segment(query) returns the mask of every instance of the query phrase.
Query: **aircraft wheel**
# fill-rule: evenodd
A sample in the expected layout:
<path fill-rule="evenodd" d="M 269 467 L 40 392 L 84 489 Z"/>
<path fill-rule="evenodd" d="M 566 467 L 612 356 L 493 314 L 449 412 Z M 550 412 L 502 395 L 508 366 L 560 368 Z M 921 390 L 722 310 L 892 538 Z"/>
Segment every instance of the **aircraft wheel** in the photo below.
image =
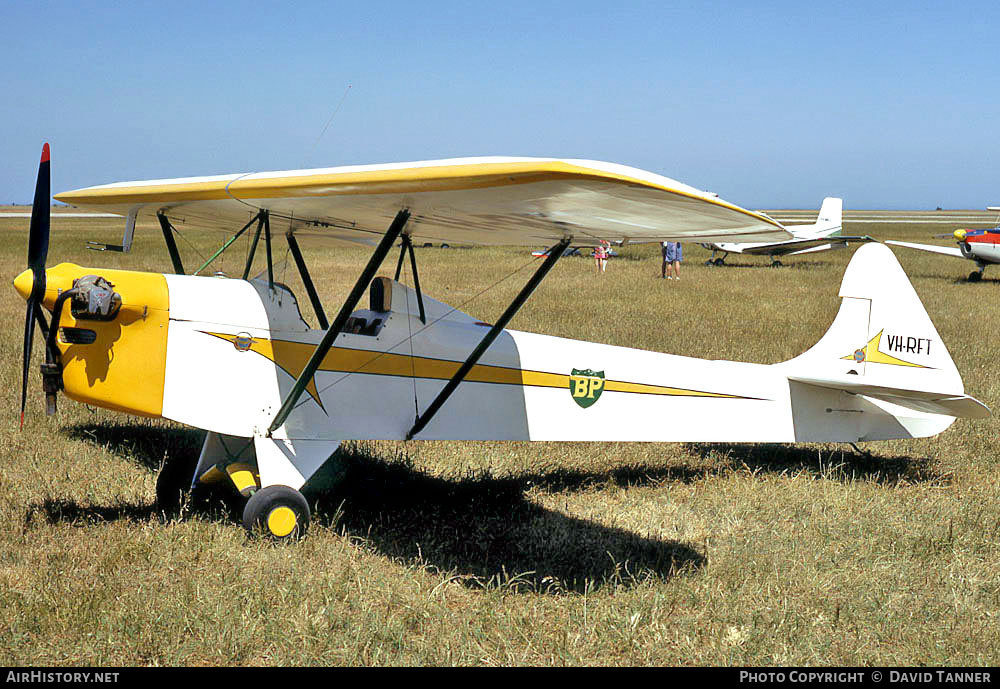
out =
<path fill-rule="evenodd" d="M 981 281 L 982 277 L 981 273 L 977 271 L 973 271 L 968 277 L 968 282 L 977 282 Z"/>
<path fill-rule="evenodd" d="M 290 541 L 297 540 L 304 536 L 309 523 L 310 513 L 307 501 L 300 492 L 284 485 L 270 485 L 254 493 L 247 502 L 243 512 L 242 524 L 252 535 L 263 534 L 266 538 L 277 541 Z"/>
<path fill-rule="evenodd" d="M 776 260 L 771 263 L 771 267 L 782 267 L 783 265 L 781 262 Z"/>
<path fill-rule="evenodd" d="M 722 258 L 717 258 L 714 262 L 716 266 L 720 266 L 720 267 L 724 265 L 724 259 Z"/>

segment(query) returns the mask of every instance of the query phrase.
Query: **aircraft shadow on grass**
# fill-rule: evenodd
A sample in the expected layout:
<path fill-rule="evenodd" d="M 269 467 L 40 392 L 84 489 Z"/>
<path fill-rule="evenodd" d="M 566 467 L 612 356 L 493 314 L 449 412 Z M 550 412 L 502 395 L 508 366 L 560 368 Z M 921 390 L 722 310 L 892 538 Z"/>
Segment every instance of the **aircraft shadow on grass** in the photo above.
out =
<path fill-rule="evenodd" d="M 769 260 L 767 256 L 757 256 L 744 259 L 745 262 L 731 262 L 728 258 L 722 269 L 730 268 L 737 269 L 772 269 L 776 267 L 767 262 Z M 780 268 L 786 269 L 809 270 L 824 268 L 828 268 L 831 264 L 823 261 L 795 259 L 797 257 L 779 257 L 784 259 Z M 690 264 L 696 266 L 704 265 L 704 260 L 691 259 Z M 754 258 L 759 259 L 754 263 Z"/>
<path fill-rule="evenodd" d="M 348 447 L 338 458 L 345 473 L 337 491 L 325 494 L 318 502 L 319 519 L 387 557 L 427 565 L 438 571 L 455 573 L 455 579 L 470 586 L 507 587 L 541 592 L 566 590 L 580 592 L 610 584 L 629 587 L 649 577 L 665 580 L 681 572 L 699 570 L 706 562 L 704 555 L 684 542 L 645 536 L 623 528 L 605 526 L 543 507 L 526 498 L 527 489 L 552 482 L 563 487 L 604 479 L 590 475 L 496 477 L 485 471 L 454 478 L 434 477 L 415 468 L 407 457 L 380 457 L 365 448 Z"/>
<path fill-rule="evenodd" d="M 904 457 L 885 458 L 796 446 L 727 444 L 689 445 L 691 453 L 715 460 L 703 467 L 653 467 L 634 464 L 601 473 L 561 469 L 511 477 L 496 477 L 485 471 L 446 479 L 423 473 L 404 455 L 385 457 L 363 445 L 349 445 L 330 462 L 338 489 L 330 492 L 304 490 L 316 507 L 313 523 L 333 528 L 366 547 L 385 556 L 446 573 L 467 586 L 543 592 L 584 591 L 610 585 L 630 587 L 651 577 L 665 581 L 679 573 L 699 570 L 707 564 L 706 556 L 693 545 L 639 534 L 625 529 L 601 525 L 542 507 L 525 497 L 530 488 L 569 493 L 605 486 L 635 486 L 690 482 L 733 470 L 797 473 L 804 470 L 819 477 L 882 483 L 942 481 L 923 461 Z M 203 432 L 188 429 L 150 426 L 85 424 L 66 429 L 68 436 L 98 444 L 155 472 L 166 456 L 199 451 Z M 153 504 L 122 503 L 111 506 L 82 506 L 70 501 L 50 499 L 29 508 L 27 523 L 39 516 L 51 523 L 167 519 Z M 335 479 L 329 473 L 315 477 L 319 488 Z"/>
<path fill-rule="evenodd" d="M 941 271 L 930 271 L 928 270 L 922 271 L 912 268 L 907 270 L 907 274 L 912 281 L 921 280 L 928 280 L 937 282 L 963 286 L 981 284 L 985 285 L 990 284 L 996 285 L 1000 283 L 1000 278 L 991 277 L 987 273 L 979 281 L 970 281 L 968 278 L 968 273 L 963 273 L 955 274 L 951 272 L 946 273 Z"/>
<path fill-rule="evenodd" d="M 995 278 L 983 277 L 976 281 L 970 281 L 967 276 L 957 276 L 959 277 L 947 278 L 942 278 L 955 285 L 974 285 L 978 284 L 983 285 L 995 285 L 1000 284 L 1000 278 Z M 942 279 L 940 275 L 936 279 Z"/>
<path fill-rule="evenodd" d="M 844 444 L 833 450 L 814 446 L 771 444 L 707 443 L 686 445 L 689 452 L 722 464 L 730 470 L 745 470 L 773 475 L 783 473 L 793 475 L 803 472 L 816 478 L 843 482 L 860 481 L 886 486 L 892 486 L 902 483 L 930 483 L 943 485 L 951 481 L 947 475 L 934 471 L 930 458 L 903 456 L 877 456 L 855 451 Z"/>

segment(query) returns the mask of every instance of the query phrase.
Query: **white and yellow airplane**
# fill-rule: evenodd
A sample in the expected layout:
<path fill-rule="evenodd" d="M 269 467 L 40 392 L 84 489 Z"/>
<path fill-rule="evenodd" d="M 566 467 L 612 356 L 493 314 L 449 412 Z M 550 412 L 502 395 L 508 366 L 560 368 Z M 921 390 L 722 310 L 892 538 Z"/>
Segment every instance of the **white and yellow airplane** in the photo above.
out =
<path fill-rule="evenodd" d="M 780 256 L 799 255 L 846 248 L 849 242 L 869 242 L 875 240 L 868 236 L 848 236 L 842 234 L 843 201 L 839 198 L 827 197 L 823 201 L 815 223 L 784 226 L 793 235 L 792 239 L 776 241 L 752 242 L 723 242 L 703 243 L 704 248 L 713 250 L 705 265 L 723 266 L 730 253 L 768 256 L 771 260 L 771 267 L 781 266 Z M 723 256 L 715 257 L 721 251 Z"/>
<path fill-rule="evenodd" d="M 58 194 L 59 201 L 127 216 L 124 249 L 140 216 L 158 218 L 174 263 L 174 274 L 108 270 L 64 263 L 45 269 L 48 238 L 48 149 L 46 145 L 29 240 L 29 267 L 14 283 L 28 301 L 25 336 L 25 389 L 35 319 L 47 338 L 43 380 L 51 412 L 58 389 L 74 400 L 140 416 L 169 418 L 208 431 L 200 456 L 182 472 L 168 464 L 158 480 L 158 498 L 165 507 L 212 480 L 230 480 L 247 499 L 242 519 L 246 528 L 282 540 L 302 535 L 311 513 L 300 489 L 347 439 L 837 442 L 934 436 L 958 417 L 986 417 L 990 410 L 967 394 L 949 353 L 890 250 L 876 243 L 859 249 L 843 277 L 841 309 L 828 332 L 807 353 L 775 365 L 712 361 L 507 330 L 508 321 L 574 240 L 589 242 L 626 235 L 648 241 L 771 241 L 790 236 L 777 222 L 667 178 L 632 168 L 590 161 L 513 158 L 479 158 L 109 184 Z M 412 243 L 416 241 L 527 245 L 549 242 L 553 249 L 497 322 L 491 326 L 421 293 Z M 264 237 L 268 260 L 267 279 L 248 279 L 253 250 L 242 279 L 184 275 L 171 228 L 180 225 L 226 227 Z M 329 323 L 295 239 L 306 228 L 344 239 L 377 240 L 372 256 Z M 320 327 L 306 324 L 293 293 L 273 280 L 270 223 L 279 217 Z M 395 279 L 376 274 L 396 241 L 402 241 Z M 413 267 L 413 287 L 397 281 L 406 253 Z M 357 308 L 366 290 L 370 301 Z"/>

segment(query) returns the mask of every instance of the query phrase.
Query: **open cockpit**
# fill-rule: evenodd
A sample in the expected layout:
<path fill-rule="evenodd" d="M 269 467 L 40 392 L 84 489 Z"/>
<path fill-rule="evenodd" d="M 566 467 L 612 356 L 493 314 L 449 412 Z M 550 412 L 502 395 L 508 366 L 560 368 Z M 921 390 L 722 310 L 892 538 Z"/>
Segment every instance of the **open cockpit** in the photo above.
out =
<path fill-rule="evenodd" d="M 394 285 L 403 286 L 386 277 L 375 277 L 371 283 L 369 289 L 369 308 L 354 311 L 346 321 L 344 331 L 345 333 L 369 336 L 377 336 L 390 316 L 392 309 Z"/>

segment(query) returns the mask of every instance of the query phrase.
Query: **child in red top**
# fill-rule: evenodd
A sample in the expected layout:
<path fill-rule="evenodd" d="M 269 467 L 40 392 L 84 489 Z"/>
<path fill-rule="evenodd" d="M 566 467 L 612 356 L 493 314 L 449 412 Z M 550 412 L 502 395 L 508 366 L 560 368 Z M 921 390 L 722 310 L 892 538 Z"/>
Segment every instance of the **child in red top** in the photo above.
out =
<path fill-rule="evenodd" d="M 606 267 L 608 255 L 608 251 L 610 247 L 610 242 L 602 239 L 594 250 L 594 254 L 597 271 L 601 273 L 606 272 Z"/>

